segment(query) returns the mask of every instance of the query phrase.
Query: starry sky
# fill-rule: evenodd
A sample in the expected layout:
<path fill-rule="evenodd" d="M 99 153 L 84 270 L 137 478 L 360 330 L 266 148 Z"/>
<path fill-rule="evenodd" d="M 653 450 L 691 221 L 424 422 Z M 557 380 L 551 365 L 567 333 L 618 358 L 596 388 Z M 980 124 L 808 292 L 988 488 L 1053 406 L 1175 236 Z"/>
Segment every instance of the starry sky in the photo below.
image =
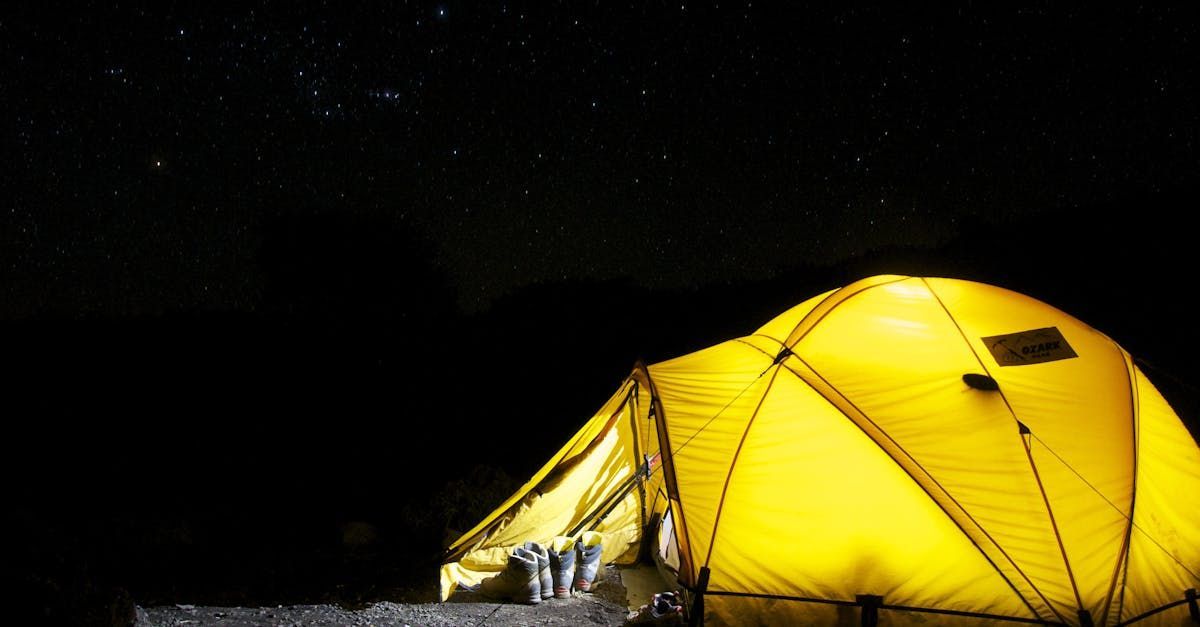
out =
<path fill-rule="evenodd" d="M 29 599 L 124 589 L 145 606 L 224 598 L 241 605 L 274 605 L 320 583 L 387 582 L 427 532 L 435 545 L 450 523 L 435 519 L 450 501 L 426 495 L 503 495 L 493 477 L 527 477 L 608 397 L 635 358 L 652 363 L 736 337 L 865 266 L 921 256 L 921 273 L 995 280 L 1060 307 L 1122 342 L 1197 435 L 1200 327 L 1187 296 L 1195 271 L 1194 217 L 1200 182 L 1200 34 L 1194 9 L 1121 3 L 1116 7 L 968 2 L 946 7 L 846 8 L 845 3 L 465 1 L 42 2 L 9 2 L 0 13 L 0 356 L 9 446 L 0 469 L 18 477 L 5 501 L 17 507 L 14 561 Z M 360 578 L 329 551 L 348 521 L 376 522 L 399 558 L 371 558 Z M 426 454 L 452 451 L 464 432 L 498 439 L 511 420 L 522 446 L 474 446 L 473 463 L 430 473 Z M 396 477 L 416 477 L 395 499 Z"/>
<path fill-rule="evenodd" d="M 797 266 L 830 263 L 889 246 L 936 247 L 971 225 L 993 226 L 1194 188 L 1198 173 L 1197 27 L 1193 14 L 1172 8 L 1065 9 L 968 6 L 943 9 L 780 8 L 766 3 L 564 3 L 369 2 L 363 3 L 244 3 L 218 9 L 192 3 L 95 5 L 79 12 L 22 8 L 0 18 L 0 98 L 7 157 L 0 220 L 0 317 L 152 315 L 175 311 L 255 311 L 264 301 L 262 250 L 273 225 L 295 213 L 336 216 L 353 227 L 328 233 L 338 249 L 353 248 L 362 230 L 395 228 L 450 285 L 463 311 L 479 311 L 518 287 L 542 282 L 627 278 L 649 287 L 678 289 L 771 276 Z M 1179 220 L 1147 207 L 1135 208 L 1146 219 Z"/>

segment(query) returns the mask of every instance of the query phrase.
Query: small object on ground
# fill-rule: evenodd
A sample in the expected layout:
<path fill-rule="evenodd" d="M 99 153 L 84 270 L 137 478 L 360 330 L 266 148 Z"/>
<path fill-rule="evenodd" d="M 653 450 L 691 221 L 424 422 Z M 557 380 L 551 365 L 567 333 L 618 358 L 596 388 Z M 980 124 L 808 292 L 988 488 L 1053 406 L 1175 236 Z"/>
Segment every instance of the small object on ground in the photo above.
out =
<path fill-rule="evenodd" d="M 653 595 L 650 603 L 642 606 L 629 616 L 629 624 L 635 624 L 683 625 L 684 621 L 683 607 L 680 594 L 676 592 L 661 592 Z"/>

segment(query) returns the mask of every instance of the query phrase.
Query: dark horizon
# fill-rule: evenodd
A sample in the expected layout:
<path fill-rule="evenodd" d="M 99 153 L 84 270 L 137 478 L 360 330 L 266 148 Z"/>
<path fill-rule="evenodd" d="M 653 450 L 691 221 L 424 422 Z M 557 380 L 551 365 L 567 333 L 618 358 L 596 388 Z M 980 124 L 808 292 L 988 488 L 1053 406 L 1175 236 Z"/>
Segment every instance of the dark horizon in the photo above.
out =
<path fill-rule="evenodd" d="M 332 293 L 290 292 L 296 277 L 284 268 L 272 306 L 249 312 L 184 311 L 140 317 L 43 318 L 0 322 L 13 414 L 9 438 L 20 447 L 6 458 L 16 583 L 65 617 L 125 603 L 276 604 L 430 598 L 437 552 L 447 536 L 472 524 L 529 476 L 607 397 L 639 358 L 652 363 L 744 335 L 803 299 L 873 273 L 953 276 L 997 284 L 1047 301 L 1111 336 L 1130 352 L 1198 440 L 1200 411 L 1196 366 L 1188 353 L 1196 338 L 1190 305 L 1176 296 L 1181 268 L 1166 257 L 1147 257 L 1145 263 L 1164 263 L 1163 272 L 1148 274 L 1119 255 L 1087 257 L 1052 247 L 1012 254 L 1011 232 L 982 228 L 940 247 L 879 250 L 834 266 L 803 268 L 763 280 L 676 290 L 646 288 L 631 280 L 573 280 L 530 285 L 497 299 L 486 312 L 463 313 L 449 299 L 396 299 L 351 280 Z M 1102 226 L 1087 234 L 1103 249 L 1116 250 L 1128 235 Z M 395 282 L 446 295 L 445 284 L 418 272 Z M 1065 233 L 1067 225 L 1040 220 L 1014 224 L 1015 232 Z M 376 538 L 366 550 L 345 542 L 364 524 Z M 1187 232 L 1160 233 L 1164 246 L 1185 246 Z M 380 267 L 355 266 L 358 275 L 378 276 Z M 471 464 L 453 462 L 469 450 Z"/>

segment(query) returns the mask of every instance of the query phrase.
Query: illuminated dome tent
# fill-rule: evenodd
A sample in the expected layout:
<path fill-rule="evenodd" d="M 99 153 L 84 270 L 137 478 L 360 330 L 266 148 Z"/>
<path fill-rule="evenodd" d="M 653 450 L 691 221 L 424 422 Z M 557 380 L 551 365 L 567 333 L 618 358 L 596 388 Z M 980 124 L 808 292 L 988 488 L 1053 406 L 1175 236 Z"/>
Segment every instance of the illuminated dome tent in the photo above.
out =
<path fill-rule="evenodd" d="M 637 367 L 615 394 L 529 482 L 448 549 L 441 573 L 442 596 L 500 571 L 512 546 L 595 529 L 604 533 L 604 561 L 629 564 L 646 552 L 687 592 L 691 621 L 713 624 L 1067 624 L 1071 625 L 1182 624 L 1198 619 L 1195 592 L 1200 583 L 1200 449 L 1173 411 L 1117 342 L 1043 302 L 997 287 L 954 279 L 878 276 L 808 299 L 747 336 L 660 363 Z"/>

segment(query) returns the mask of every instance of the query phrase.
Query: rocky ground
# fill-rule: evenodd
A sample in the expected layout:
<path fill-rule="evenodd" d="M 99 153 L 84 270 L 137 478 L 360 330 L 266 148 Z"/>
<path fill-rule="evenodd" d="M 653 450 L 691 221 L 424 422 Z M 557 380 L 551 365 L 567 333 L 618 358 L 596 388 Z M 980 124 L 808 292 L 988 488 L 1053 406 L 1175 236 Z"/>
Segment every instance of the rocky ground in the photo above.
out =
<path fill-rule="evenodd" d="M 447 603 L 400 603 L 384 601 L 361 608 L 345 608 L 334 605 L 307 605 L 264 607 L 208 607 L 185 605 L 137 608 L 137 627 L 217 626 L 224 627 L 277 627 L 298 625 L 331 626 L 424 626 L 428 627 L 530 625 L 583 625 L 616 626 L 626 624 L 629 615 L 625 587 L 622 583 L 619 570 L 609 566 L 604 579 L 591 594 L 576 593 L 569 599 L 550 599 L 536 605 L 523 605 L 490 601 L 477 593 L 458 592 Z"/>

